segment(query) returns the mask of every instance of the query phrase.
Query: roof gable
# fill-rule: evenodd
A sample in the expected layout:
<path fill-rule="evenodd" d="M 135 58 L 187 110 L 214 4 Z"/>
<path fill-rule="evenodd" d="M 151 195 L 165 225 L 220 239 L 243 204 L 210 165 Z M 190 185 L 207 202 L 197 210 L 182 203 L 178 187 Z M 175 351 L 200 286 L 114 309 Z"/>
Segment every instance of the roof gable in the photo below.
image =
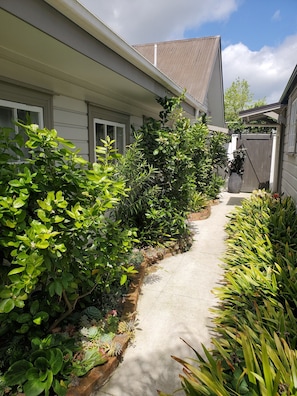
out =
<path fill-rule="evenodd" d="M 282 104 L 286 104 L 288 103 L 288 99 L 291 93 L 297 84 L 297 65 L 296 65 L 291 75 L 283 93 L 280 99 L 280 101 Z"/>
<path fill-rule="evenodd" d="M 173 80 L 182 88 L 186 88 L 188 94 L 203 104 L 207 104 L 207 95 L 209 86 L 214 68 L 220 49 L 220 36 L 200 38 L 154 43 L 139 45 L 135 45 L 134 48 L 161 71 Z"/>

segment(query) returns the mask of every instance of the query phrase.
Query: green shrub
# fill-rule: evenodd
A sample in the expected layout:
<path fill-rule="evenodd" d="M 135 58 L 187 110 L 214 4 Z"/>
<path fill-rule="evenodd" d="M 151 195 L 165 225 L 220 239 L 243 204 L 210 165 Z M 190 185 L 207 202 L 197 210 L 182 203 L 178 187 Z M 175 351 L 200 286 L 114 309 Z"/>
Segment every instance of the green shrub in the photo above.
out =
<path fill-rule="evenodd" d="M 43 356 L 31 357 L 31 341 L 38 336 L 41 340 L 47 332 L 52 330 L 74 311 L 79 311 L 95 302 L 98 307 L 103 296 L 126 286 L 128 275 L 134 272 L 133 266 L 129 265 L 128 258 L 136 240 L 134 230 L 122 227 L 119 221 L 112 219 L 111 212 L 126 193 L 125 182 L 116 179 L 116 162 L 118 156 L 112 147 L 112 142 L 106 141 L 103 147 L 97 149 L 98 163 L 90 164 L 79 155 L 72 143 L 58 136 L 56 130 L 40 129 L 35 125 L 20 125 L 27 136 L 25 147 L 20 135 L 13 137 L 7 129 L 1 129 L 0 154 L 0 227 L 1 231 L 0 300 L 0 334 L 1 340 L 0 359 L 5 368 L 12 366 L 8 373 L 15 373 L 21 367 L 13 365 L 22 357 L 24 365 L 22 372 L 28 378 L 28 382 L 22 377 L 24 388 L 31 388 L 31 380 L 42 365 L 47 374 L 43 376 L 38 389 L 43 388 L 46 395 L 50 386 L 59 387 L 53 379 L 58 368 L 51 368 L 51 350 Z M 16 382 L 7 374 L 8 383 Z M 32 395 L 39 394 L 37 389 L 32 391 Z M 48 361 L 47 365 L 43 364 L 44 358 Z"/>
<path fill-rule="evenodd" d="M 193 199 L 197 192 L 208 199 L 216 198 L 224 181 L 216 173 L 219 167 L 224 163 L 226 156 L 225 143 L 227 138 L 220 134 L 210 134 L 206 125 L 199 121 L 193 124 L 184 116 L 181 104 L 182 98 L 169 98 L 165 97 L 158 100 L 163 109 L 158 120 L 150 119 L 135 134 L 135 141 L 119 164 L 119 177 L 125 180 L 129 190 L 126 197 L 121 200 L 116 212 L 116 218 L 120 219 L 123 223 L 138 229 L 140 241 L 144 245 L 165 244 L 172 241 L 189 238 L 190 233 L 187 223 L 187 215 L 193 206 Z"/>

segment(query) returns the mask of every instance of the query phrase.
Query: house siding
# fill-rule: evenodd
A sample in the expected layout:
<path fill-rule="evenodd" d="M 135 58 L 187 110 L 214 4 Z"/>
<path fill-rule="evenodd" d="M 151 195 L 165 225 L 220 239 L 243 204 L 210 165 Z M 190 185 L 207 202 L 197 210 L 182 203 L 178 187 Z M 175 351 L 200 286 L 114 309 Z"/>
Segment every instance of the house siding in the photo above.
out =
<path fill-rule="evenodd" d="M 292 91 L 288 101 L 288 108 L 286 118 L 286 124 L 284 140 L 284 147 L 282 167 L 282 171 L 281 192 L 288 196 L 291 196 L 294 200 L 297 205 L 297 153 L 293 154 L 288 154 L 289 130 L 290 125 L 291 107 L 293 102 L 297 97 L 297 85 Z"/>
<path fill-rule="evenodd" d="M 83 101 L 78 100 L 64 96 L 54 96 L 53 101 L 54 127 L 58 132 L 59 136 L 69 140 L 79 149 L 82 156 L 87 159 L 89 158 L 88 125 L 87 104 Z"/>

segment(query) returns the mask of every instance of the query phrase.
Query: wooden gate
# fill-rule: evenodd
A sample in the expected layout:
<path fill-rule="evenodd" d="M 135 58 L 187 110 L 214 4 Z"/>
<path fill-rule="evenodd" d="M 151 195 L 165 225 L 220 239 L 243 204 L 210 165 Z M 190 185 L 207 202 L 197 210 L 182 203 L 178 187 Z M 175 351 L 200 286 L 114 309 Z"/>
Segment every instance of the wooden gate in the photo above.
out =
<path fill-rule="evenodd" d="M 243 192 L 251 192 L 256 189 L 269 189 L 270 178 L 271 164 L 273 141 L 273 136 L 269 134 L 241 134 L 243 135 L 238 135 L 237 148 L 244 147 L 247 149 L 247 154 L 244 167 L 243 184 L 241 190 Z"/>

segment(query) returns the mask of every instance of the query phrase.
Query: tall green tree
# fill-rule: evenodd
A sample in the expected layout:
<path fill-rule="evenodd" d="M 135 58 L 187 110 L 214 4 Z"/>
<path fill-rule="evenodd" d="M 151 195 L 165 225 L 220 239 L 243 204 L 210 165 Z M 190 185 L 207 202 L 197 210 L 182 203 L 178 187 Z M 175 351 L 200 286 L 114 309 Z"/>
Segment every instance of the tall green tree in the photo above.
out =
<path fill-rule="evenodd" d="M 225 92 L 225 119 L 228 126 L 230 130 L 241 131 L 245 128 L 239 116 L 239 112 L 254 107 L 258 107 L 262 106 L 266 104 L 265 98 L 255 101 L 253 100 L 254 96 L 250 89 L 250 85 L 245 79 L 241 79 L 238 77 Z"/>

